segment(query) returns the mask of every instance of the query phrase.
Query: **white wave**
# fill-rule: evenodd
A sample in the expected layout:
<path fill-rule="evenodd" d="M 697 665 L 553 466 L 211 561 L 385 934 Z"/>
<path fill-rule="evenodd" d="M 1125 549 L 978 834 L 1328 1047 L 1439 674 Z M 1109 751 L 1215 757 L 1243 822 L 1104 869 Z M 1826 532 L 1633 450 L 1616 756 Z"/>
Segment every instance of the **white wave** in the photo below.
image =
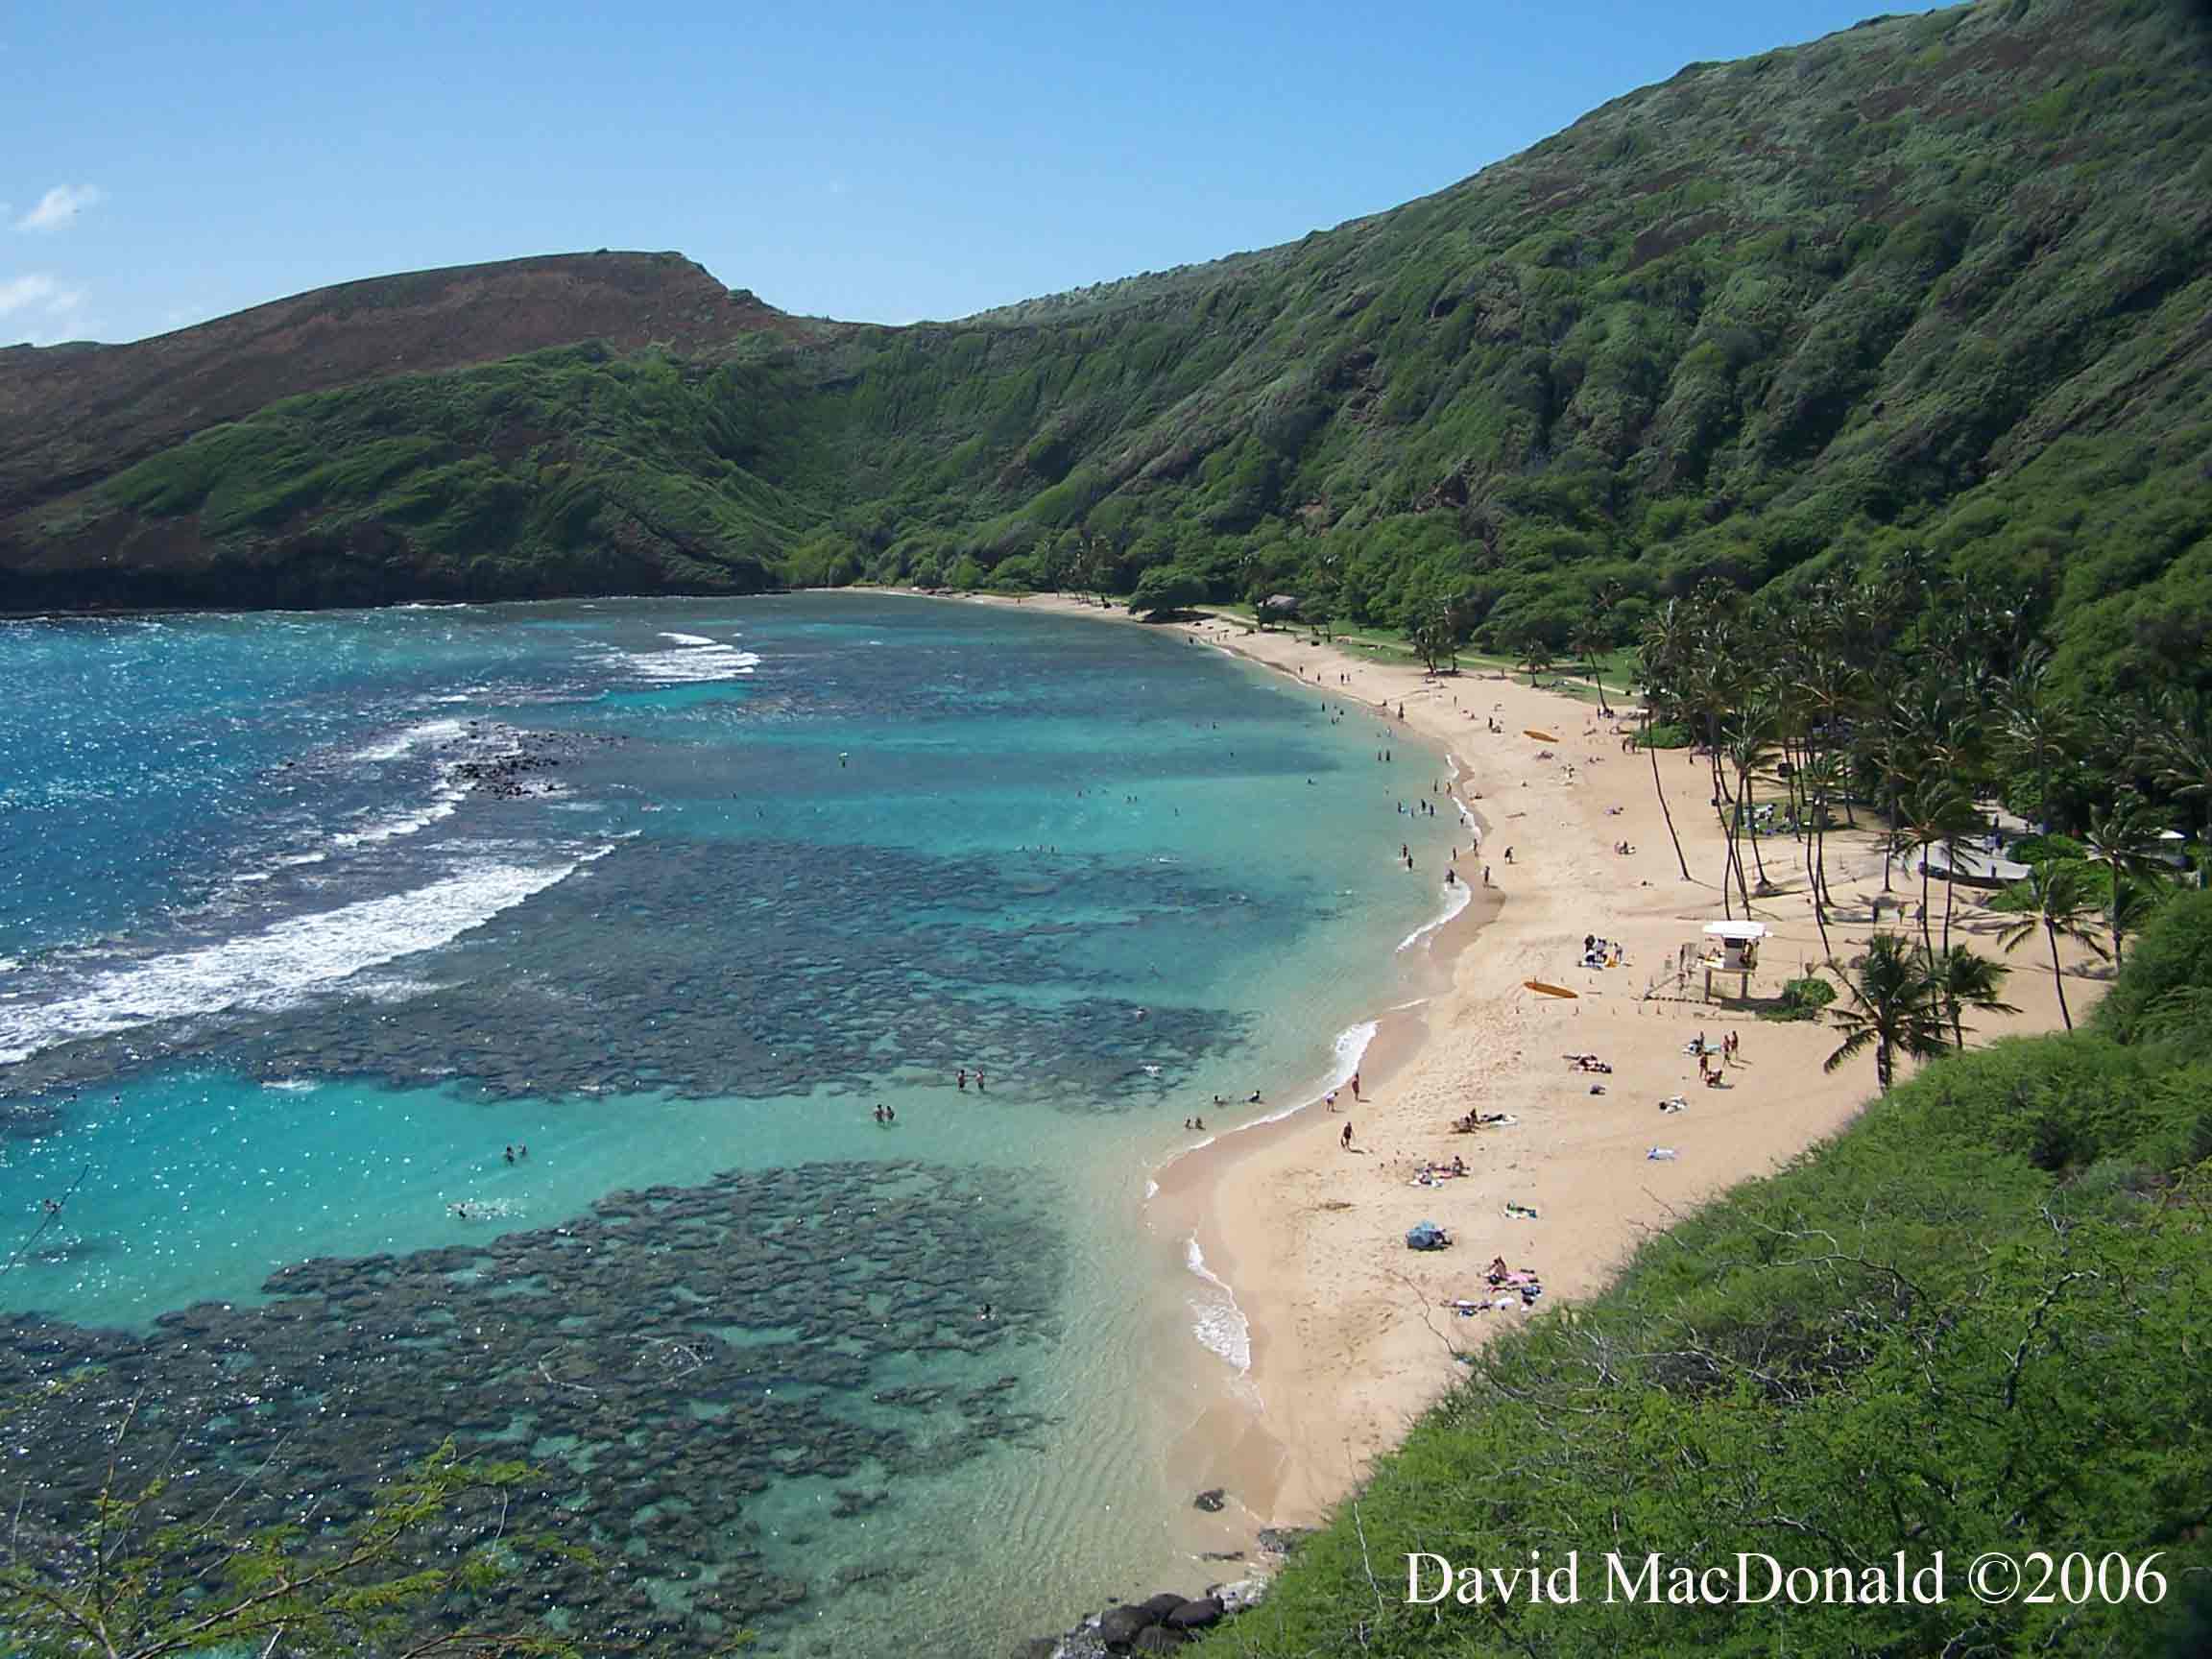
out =
<path fill-rule="evenodd" d="M 362 830 L 334 833 L 329 840 L 329 846 L 342 850 L 367 845 L 373 845 L 414 834 L 452 815 L 468 793 L 466 789 L 449 782 L 443 785 L 427 805 L 376 818 Z M 314 860 L 303 857 L 293 861 L 303 862 Z"/>
<path fill-rule="evenodd" d="M 1396 948 L 1396 951 L 1403 952 L 1441 927 L 1463 911 L 1471 901 L 1472 891 L 1466 882 L 1458 882 L 1448 888 L 1444 910 L 1436 918 L 1412 931 Z"/>
<path fill-rule="evenodd" d="M 264 1080 L 260 1087 L 268 1090 L 291 1093 L 310 1093 L 319 1090 L 322 1085 L 316 1079 L 294 1077 Z"/>
<path fill-rule="evenodd" d="M 357 761 L 380 762 L 402 758 L 427 744 L 460 737 L 467 729 L 458 718 L 445 717 L 414 726 L 370 744 L 355 752 L 350 757 Z"/>
<path fill-rule="evenodd" d="M 633 675 L 651 684 L 668 685 L 723 681 L 751 674 L 761 661 L 759 656 L 733 645 L 709 642 L 703 645 L 688 645 L 665 652 L 616 652 L 615 661 Z"/>
<path fill-rule="evenodd" d="M 271 1009 L 384 963 L 447 944 L 612 850 L 612 845 L 557 864 L 491 864 L 466 870 L 419 889 L 288 919 L 264 930 L 108 972 L 76 996 L 37 1005 L 0 1008 L 0 1063 L 15 1063 L 43 1047 L 162 1020 L 241 1008 Z"/>
<path fill-rule="evenodd" d="M 1365 1021 L 1347 1028 L 1333 1041 L 1334 1065 L 1319 1094 L 1312 1095 L 1233 1126 L 1227 1133 L 1237 1133 L 1283 1120 L 1313 1105 L 1329 1092 L 1342 1089 L 1358 1070 L 1365 1051 L 1380 1028 L 1377 1021 Z"/>
<path fill-rule="evenodd" d="M 661 632 L 659 637 L 685 646 L 713 646 L 721 643 L 709 637 L 671 632 Z"/>
<path fill-rule="evenodd" d="M 1209 1286 L 1212 1293 L 1192 1296 L 1188 1303 L 1194 1315 L 1192 1330 L 1200 1343 L 1228 1362 L 1241 1377 L 1251 1367 L 1250 1326 L 1230 1286 L 1207 1266 L 1202 1250 L 1194 1234 L 1186 1239 L 1185 1260 L 1189 1271 Z"/>

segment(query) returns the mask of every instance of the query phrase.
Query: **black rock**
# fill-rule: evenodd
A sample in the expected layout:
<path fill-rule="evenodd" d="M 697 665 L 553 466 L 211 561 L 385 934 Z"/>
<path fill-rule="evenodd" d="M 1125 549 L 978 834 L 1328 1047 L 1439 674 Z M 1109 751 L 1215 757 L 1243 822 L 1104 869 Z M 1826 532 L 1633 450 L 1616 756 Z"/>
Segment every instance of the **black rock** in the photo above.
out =
<path fill-rule="evenodd" d="M 1184 1645 L 1186 1638 L 1168 1627 L 1156 1625 L 1142 1631 L 1131 1645 L 1130 1651 L 1137 1654 L 1153 1654 L 1173 1652 Z"/>
<path fill-rule="evenodd" d="M 1148 1604 L 1124 1605 L 1107 1610 L 1101 1617 L 1097 1632 L 1100 1639 L 1111 1647 L 1128 1647 L 1140 1633 L 1158 1624 L 1164 1614 L 1156 1611 Z"/>
<path fill-rule="evenodd" d="M 1312 1529 L 1296 1527 L 1274 1528 L 1262 1528 L 1256 1538 L 1261 1549 L 1269 1553 L 1287 1556 L 1292 1553 L 1311 1535 Z"/>
<path fill-rule="evenodd" d="M 1215 1597 L 1208 1596 L 1185 1601 L 1164 1617 L 1164 1623 L 1169 1628 L 1186 1631 L 1206 1628 L 1219 1622 L 1224 1614 L 1223 1604 Z"/>
<path fill-rule="evenodd" d="M 1177 1592 L 1163 1592 L 1146 1599 L 1140 1606 L 1151 1613 L 1155 1622 L 1164 1622 L 1167 1615 L 1183 1604 L 1187 1599 Z"/>
<path fill-rule="evenodd" d="M 1226 1489 L 1214 1488 L 1198 1493 L 1193 1501 L 1193 1507 L 1206 1512 L 1213 1513 L 1221 1511 L 1226 1505 Z"/>

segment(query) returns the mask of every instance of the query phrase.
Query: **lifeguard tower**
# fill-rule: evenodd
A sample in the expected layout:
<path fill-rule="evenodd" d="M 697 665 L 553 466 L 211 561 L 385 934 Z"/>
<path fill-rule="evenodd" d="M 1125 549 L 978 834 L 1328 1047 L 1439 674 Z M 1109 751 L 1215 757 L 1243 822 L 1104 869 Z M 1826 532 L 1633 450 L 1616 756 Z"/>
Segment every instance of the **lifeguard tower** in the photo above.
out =
<path fill-rule="evenodd" d="M 1707 924 L 1703 929 L 1705 945 L 1701 959 L 1704 970 L 1705 997 L 1712 999 L 1715 974 L 1738 976 L 1739 983 L 1735 995 L 1742 999 L 1749 996 L 1749 977 L 1757 970 L 1760 944 L 1768 934 L 1766 925 L 1752 921 L 1723 921 Z"/>

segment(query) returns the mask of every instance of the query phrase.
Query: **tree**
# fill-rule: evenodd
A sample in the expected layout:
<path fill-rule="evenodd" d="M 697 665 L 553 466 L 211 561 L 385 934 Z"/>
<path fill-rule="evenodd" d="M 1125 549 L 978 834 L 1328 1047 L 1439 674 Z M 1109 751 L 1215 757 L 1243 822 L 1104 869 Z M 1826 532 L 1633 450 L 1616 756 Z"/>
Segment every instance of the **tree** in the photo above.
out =
<path fill-rule="evenodd" d="M 1156 619 L 1202 602 L 1206 597 L 1205 583 L 1194 574 L 1174 566 L 1155 566 L 1144 571 L 1129 602 L 1129 611 Z"/>
<path fill-rule="evenodd" d="M 288 1656 L 377 1653 L 407 1659 L 574 1654 L 575 1648 L 550 1632 L 430 1627 L 430 1615 L 445 1620 L 444 1602 L 491 1586 L 522 1555 L 586 1553 L 547 1537 L 501 1536 L 488 1526 L 481 1540 L 457 1551 L 444 1532 L 470 1501 L 517 1485 L 531 1473 L 521 1462 L 463 1461 L 449 1440 L 400 1479 L 379 1490 L 367 1520 L 334 1536 L 280 1526 L 235 1537 L 224 1529 L 224 1499 L 194 1519 L 166 1515 L 160 1479 L 131 1495 L 118 1492 L 113 1457 L 88 1524 L 40 1550 L 24 1549 L 20 1536 L 0 1572 L 0 1618 L 10 1652 L 25 1659 L 141 1659 L 221 1650 Z M 134 1408 L 116 1432 L 116 1452 L 130 1433 Z M 423 1557 L 444 1558 L 448 1565 L 423 1566 Z"/>
<path fill-rule="evenodd" d="M 2128 792 L 2118 796 L 2109 805 L 2093 812 L 2083 839 L 2093 857 L 2108 866 L 2110 881 L 2105 913 L 2114 963 L 2122 959 L 2126 933 L 2137 929 L 2163 891 L 2166 868 L 2160 856 L 2159 826 L 2140 797 Z"/>
<path fill-rule="evenodd" d="M 1432 674 L 1448 666 L 1455 671 L 1458 637 L 1455 619 L 1449 607 L 1438 607 L 1416 619 L 1407 630 L 1409 641 L 1427 671 Z"/>
<path fill-rule="evenodd" d="M 1611 642 L 1598 618 L 1592 617 L 1583 622 L 1571 640 L 1570 647 L 1579 661 L 1596 692 L 1600 714 L 1610 714 L 1610 710 L 1602 682 L 1600 657 Z"/>
<path fill-rule="evenodd" d="M 1855 974 L 1831 961 L 1829 965 L 1842 982 L 1851 1005 L 1835 1010 L 1830 1017 L 1847 1033 L 1844 1040 L 1824 1063 L 1823 1070 L 1831 1072 L 1870 1046 L 1875 1049 L 1878 1089 L 1885 1094 L 1892 1088 L 1897 1055 L 1925 1060 L 1939 1056 L 1947 1049 L 1940 992 L 1924 952 L 1903 934 L 1876 933 L 1869 942 L 1867 952 Z"/>
<path fill-rule="evenodd" d="M 1910 873 L 1911 854 L 1919 857 L 1922 882 L 1921 927 L 1923 945 L 1933 958 L 1940 954 L 1933 937 L 1929 913 L 1931 892 L 1930 853 L 1938 846 L 1946 852 L 1946 900 L 1944 946 L 1947 950 L 1953 897 L 1955 893 L 1955 849 L 1959 839 L 1979 830 L 1982 821 L 1965 792 L 1952 778 L 1938 774 L 1923 781 L 1903 798 L 1894 834 L 1898 844 L 1908 852 L 1907 868 Z"/>
<path fill-rule="evenodd" d="M 2084 862 L 2078 859 L 2048 859 L 2031 866 L 2029 878 L 2008 887 L 1995 902 L 1995 908 L 2018 917 L 1999 933 L 2004 949 L 2008 953 L 2040 930 L 2046 938 L 2063 1022 L 2069 1031 L 2074 1027 L 2065 994 L 2059 946 L 2061 937 L 2076 942 L 2102 959 L 2107 953 L 2090 927 L 2097 915 Z"/>
<path fill-rule="evenodd" d="M 1552 666 L 1555 657 L 1551 646 L 1539 635 L 1533 633 L 1524 637 L 1516 649 L 1517 660 L 1528 674 L 1531 687 L 1536 685 L 1541 673 Z"/>
<path fill-rule="evenodd" d="M 2015 1014 L 2020 1010 L 2001 999 L 2001 990 L 2010 971 L 2005 965 L 1982 955 L 1963 944 L 1948 946 L 1932 958 L 1931 974 L 1952 1027 L 1956 1047 L 1964 1049 L 1963 1011 L 1968 1008 L 1984 1013 Z"/>
<path fill-rule="evenodd" d="M 1674 684 L 1687 647 L 1688 634 L 1676 601 L 1671 599 L 1647 624 L 1641 643 L 1644 712 L 1640 740 L 1651 764 L 1654 787 L 1683 879 L 1691 879 L 1685 856 L 1662 782 L 1652 733 L 1654 707 L 1663 702 L 1675 705 Z"/>
<path fill-rule="evenodd" d="M 2139 724 L 2133 750 L 2137 761 L 2149 770 L 2153 781 L 2176 799 L 2197 801 L 2205 814 L 2204 837 L 2212 846 L 2212 700 L 2201 693 L 2169 688 L 2144 713 Z"/>
<path fill-rule="evenodd" d="M 2054 773 L 2074 758 L 2080 749 L 2080 726 L 2070 707 L 2051 694 L 2043 683 L 2048 660 L 2038 653 L 2015 674 L 2003 694 L 2001 755 L 2010 763 L 2026 770 L 2035 779 L 2038 818 L 2048 823 L 2051 813 Z"/>

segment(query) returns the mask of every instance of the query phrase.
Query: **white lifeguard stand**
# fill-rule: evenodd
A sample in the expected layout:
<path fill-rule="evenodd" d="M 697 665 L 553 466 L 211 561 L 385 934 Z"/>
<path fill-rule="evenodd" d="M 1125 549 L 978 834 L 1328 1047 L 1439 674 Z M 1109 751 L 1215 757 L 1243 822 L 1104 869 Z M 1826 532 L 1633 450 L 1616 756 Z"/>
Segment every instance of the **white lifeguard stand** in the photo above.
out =
<path fill-rule="evenodd" d="M 1707 944 L 1702 958 L 1705 971 L 1705 995 L 1710 1000 L 1715 974 L 1739 975 L 1738 997 L 1748 998 L 1749 977 L 1757 968 L 1760 942 L 1769 934 L 1766 925 L 1752 921 L 1724 921 L 1707 924 L 1702 930 Z"/>

